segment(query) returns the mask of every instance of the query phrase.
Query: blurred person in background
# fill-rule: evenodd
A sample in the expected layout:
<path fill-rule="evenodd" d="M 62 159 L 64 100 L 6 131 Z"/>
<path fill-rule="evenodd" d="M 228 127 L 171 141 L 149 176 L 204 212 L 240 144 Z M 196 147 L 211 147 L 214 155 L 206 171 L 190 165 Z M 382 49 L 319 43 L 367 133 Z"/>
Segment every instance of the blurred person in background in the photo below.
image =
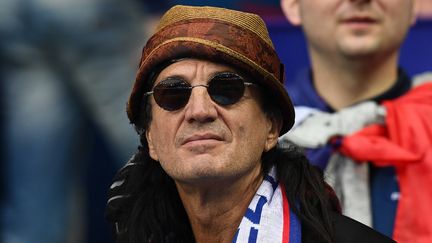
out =
<path fill-rule="evenodd" d="M 103 217 L 103 210 L 106 200 L 104 190 L 112 177 L 114 170 L 127 161 L 130 153 L 136 149 L 138 142 L 133 135 L 133 130 L 128 124 L 124 115 L 124 109 L 131 83 L 135 74 L 136 54 L 140 48 L 144 30 L 141 10 L 131 0 L 122 2 L 99 0 L 67 0 L 57 1 L 35 0 L 2 0 L 0 4 L 0 37 L 2 96 L 2 145 L 3 202 L 0 213 L 0 240 L 7 243 L 109 242 L 110 238 Z"/>
<path fill-rule="evenodd" d="M 417 79 L 413 82 L 398 65 L 399 52 L 410 26 L 414 24 L 417 13 L 416 0 L 333 0 L 322 2 L 311 0 L 281 0 L 282 9 L 291 23 L 302 27 L 306 38 L 311 62 L 310 72 L 296 82 L 291 93 L 296 107 L 297 121 L 292 131 L 281 138 L 284 143 L 294 143 L 305 148 L 309 159 L 325 171 L 327 179 L 334 188 L 342 204 L 344 214 L 372 227 L 399 242 L 432 242 L 432 192 L 426 185 L 432 184 L 432 89 L 430 79 Z"/>

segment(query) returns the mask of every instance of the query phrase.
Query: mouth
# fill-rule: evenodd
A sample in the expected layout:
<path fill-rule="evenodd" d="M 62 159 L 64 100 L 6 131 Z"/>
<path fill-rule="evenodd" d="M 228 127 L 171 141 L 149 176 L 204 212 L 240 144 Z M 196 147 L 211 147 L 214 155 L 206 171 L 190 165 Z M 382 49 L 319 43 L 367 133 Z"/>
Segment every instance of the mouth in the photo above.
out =
<path fill-rule="evenodd" d="M 342 23 L 347 24 L 373 24 L 377 23 L 377 20 L 371 17 L 367 16 L 350 16 L 352 17 L 344 18 L 342 21 Z"/>
<path fill-rule="evenodd" d="M 223 139 L 222 137 L 212 133 L 206 133 L 202 134 L 195 134 L 185 139 L 181 144 L 182 145 L 196 143 L 204 142 L 219 141 L 223 141 Z"/>

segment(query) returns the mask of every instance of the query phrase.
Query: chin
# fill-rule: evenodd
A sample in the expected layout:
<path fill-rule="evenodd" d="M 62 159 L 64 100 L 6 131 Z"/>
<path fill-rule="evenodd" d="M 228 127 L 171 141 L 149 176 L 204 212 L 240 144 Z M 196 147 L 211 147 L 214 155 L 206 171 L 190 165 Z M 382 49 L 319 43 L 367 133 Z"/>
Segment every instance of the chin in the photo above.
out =
<path fill-rule="evenodd" d="M 380 37 L 376 35 L 372 35 L 354 36 L 350 35 L 352 36 L 345 36 L 344 38 L 340 38 L 337 42 L 339 47 L 339 49 L 343 50 L 347 52 L 370 52 L 374 50 L 376 50 L 383 47 L 382 45 L 383 41 Z"/>
<path fill-rule="evenodd" d="M 340 49 L 342 49 L 341 51 L 346 57 L 351 58 L 371 57 L 375 55 L 380 53 L 382 51 L 379 46 L 378 44 L 370 44 L 368 45 L 364 43 L 361 45 L 352 45 L 356 43 L 351 43 L 351 45 L 345 46 Z"/>
<path fill-rule="evenodd" d="M 182 172 L 172 176 L 176 181 L 181 182 L 193 183 L 195 184 L 204 185 L 201 183 L 212 183 L 209 185 L 214 185 L 214 183 L 226 181 L 230 181 L 240 176 L 241 173 L 229 168 L 220 168 L 205 166 L 207 167 L 199 167 L 197 166 L 191 170 L 183 171 Z"/>

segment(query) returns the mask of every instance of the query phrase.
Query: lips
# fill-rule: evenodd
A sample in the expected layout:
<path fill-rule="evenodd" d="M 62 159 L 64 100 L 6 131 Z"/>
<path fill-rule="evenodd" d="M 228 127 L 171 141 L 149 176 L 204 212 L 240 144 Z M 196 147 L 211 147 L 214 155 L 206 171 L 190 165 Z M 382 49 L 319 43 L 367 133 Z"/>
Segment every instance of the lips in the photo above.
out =
<path fill-rule="evenodd" d="M 367 17 L 353 17 L 345 19 L 342 21 L 345 23 L 373 23 L 378 22 L 375 19 Z"/>
<path fill-rule="evenodd" d="M 362 23 L 367 24 L 374 23 L 378 22 L 377 18 L 373 17 L 372 15 L 366 14 L 351 14 L 349 15 L 343 16 L 341 20 L 342 20 L 343 23 Z"/>
<path fill-rule="evenodd" d="M 223 140 L 222 137 L 215 134 L 209 133 L 206 133 L 202 134 L 195 134 L 189 137 L 188 137 L 184 140 L 183 140 L 181 144 L 184 145 L 188 143 L 194 142 L 197 141 L 214 140 L 218 141 L 222 141 Z"/>

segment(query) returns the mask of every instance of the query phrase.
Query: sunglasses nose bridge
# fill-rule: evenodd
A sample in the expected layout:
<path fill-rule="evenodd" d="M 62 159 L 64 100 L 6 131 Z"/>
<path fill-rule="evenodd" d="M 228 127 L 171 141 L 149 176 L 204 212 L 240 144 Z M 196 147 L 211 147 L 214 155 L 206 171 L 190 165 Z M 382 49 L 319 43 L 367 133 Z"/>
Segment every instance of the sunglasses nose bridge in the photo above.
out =
<path fill-rule="evenodd" d="M 196 84 L 198 85 L 191 86 L 190 90 L 191 88 L 191 92 L 194 88 L 199 87 L 203 87 L 207 89 L 208 89 L 209 85 L 201 84 Z"/>
<path fill-rule="evenodd" d="M 192 100 L 197 98 L 200 99 L 199 97 L 202 96 L 207 97 L 204 99 L 210 99 L 211 101 L 211 97 L 208 91 L 209 86 L 204 84 L 199 84 L 197 85 L 191 86 L 190 89 L 189 98 L 188 102 L 189 104 Z M 198 100 L 196 101 L 202 102 L 206 101 L 204 100 Z M 196 90 L 194 93 L 195 88 L 205 88 L 203 89 L 196 89 Z"/>
<path fill-rule="evenodd" d="M 208 91 L 208 85 L 196 85 L 191 87 L 191 93 L 188 102 L 185 107 L 185 118 L 189 121 L 197 121 L 214 120 L 217 115 L 217 111 L 215 107 L 216 104 L 212 100 Z M 206 89 L 196 89 L 194 93 L 194 88 L 198 87 L 202 87 Z"/>
<path fill-rule="evenodd" d="M 207 95 L 209 99 L 210 97 L 211 99 L 209 92 L 209 85 L 202 84 L 198 84 L 190 87 L 189 99 L 188 104 L 192 98 L 192 97 L 194 93 L 195 92 L 193 92 L 195 88 L 205 88 L 202 91 L 203 95 Z M 202 93 L 198 91 L 196 91 L 199 93 Z"/>

